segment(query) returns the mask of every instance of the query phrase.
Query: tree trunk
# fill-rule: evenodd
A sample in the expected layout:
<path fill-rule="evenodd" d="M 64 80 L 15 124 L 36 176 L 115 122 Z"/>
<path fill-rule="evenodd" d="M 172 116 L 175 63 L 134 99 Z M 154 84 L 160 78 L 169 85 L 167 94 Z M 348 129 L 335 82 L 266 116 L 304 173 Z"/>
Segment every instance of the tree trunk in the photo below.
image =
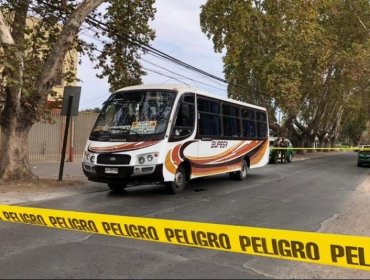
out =
<path fill-rule="evenodd" d="M 6 182 L 15 180 L 37 178 L 33 175 L 29 166 L 28 148 L 28 136 L 31 126 L 18 127 L 15 131 L 6 126 L 2 126 L 1 133 L 1 141 L 0 152 L 1 156 L 0 167 L 0 175 L 1 181 Z"/>
<path fill-rule="evenodd" d="M 332 138 L 331 136 L 330 143 L 330 148 L 334 148 L 335 146 L 335 145 L 337 138 L 338 137 L 334 136 Z"/>
<path fill-rule="evenodd" d="M 47 96 L 53 86 L 56 70 L 63 61 L 66 53 L 71 47 L 79 28 L 88 15 L 105 0 L 86 0 L 73 11 L 63 28 L 59 37 L 42 67 L 43 71 L 37 79 L 32 98 L 32 104 L 21 104 L 21 93 L 23 81 L 23 44 L 27 13 L 30 0 L 22 0 L 15 17 L 12 34 L 10 35 L 9 28 L 5 23 L 2 17 L 0 17 L 0 43 L 6 55 L 14 59 L 14 65 L 5 69 L 6 78 L 13 83 L 7 83 L 6 88 L 6 94 L 4 110 L 0 112 L 0 125 L 1 129 L 0 142 L 0 182 L 5 182 L 14 180 L 35 178 L 29 166 L 28 149 L 28 137 L 30 129 L 39 116 L 47 99 Z"/>
<path fill-rule="evenodd" d="M 1 36 L 0 41 L 4 54 L 8 57 L 12 57 L 13 61 L 12 67 L 5 66 L 2 74 L 6 77 L 5 94 L 5 104 L 4 108 L 0 113 L 1 140 L 0 143 L 0 181 L 9 181 L 13 178 L 21 179 L 26 174 L 25 178 L 29 177 L 30 171 L 28 167 L 24 168 L 24 164 L 28 165 L 28 160 L 24 163 L 24 149 L 28 150 L 28 143 L 24 146 L 23 140 L 25 135 L 27 140 L 29 129 L 27 130 L 18 128 L 18 118 L 20 111 L 20 105 L 21 91 L 23 83 L 23 78 L 24 66 L 22 48 L 24 40 L 24 32 L 29 1 L 23 1 L 20 5 L 15 17 L 12 33 L 10 33 L 10 29 L 5 23 L 1 14 L 1 32 L 9 37 L 4 42 L 4 36 Z M 18 140 L 17 136 L 21 136 Z M 28 157 L 27 152 L 25 157 Z M 26 130 L 26 135 L 24 133 Z"/>
<path fill-rule="evenodd" d="M 0 12 L 0 42 L 4 43 L 2 44 L 14 45 L 14 41 L 12 36 L 11 35 L 10 31 L 5 22 L 5 20 L 1 11 Z"/>
<path fill-rule="evenodd" d="M 36 117 L 39 111 L 44 105 L 48 95 L 54 84 L 54 80 L 58 67 L 62 64 L 66 54 L 73 44 L 77 33 L 80 27 L 90 13 L 107 0 L 86 0 L 72 12 L 69 18 L 63 27 L 61 32 L 43 66 L 43 70 L 36 81 L 35 88 L 35 95 L 33 107 L 34 107 Z"/>

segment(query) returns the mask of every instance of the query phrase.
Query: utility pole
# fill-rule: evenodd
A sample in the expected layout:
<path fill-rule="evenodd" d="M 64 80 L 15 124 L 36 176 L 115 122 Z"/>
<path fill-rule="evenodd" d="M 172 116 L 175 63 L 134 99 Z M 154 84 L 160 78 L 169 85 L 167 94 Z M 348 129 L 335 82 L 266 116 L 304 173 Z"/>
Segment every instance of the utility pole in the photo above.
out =
<path fill-rule="evenodd" d="M 59 175 L 59 181 L 62 181 L 63 177 L 64 166 L 66 150 L 68 137 L 69 127 L 71 116 L 77 116 L 78 114 L 79 100 L 80 99 L 81 87 L 75 86 L 66 86 L 64 89 L 63 97 L 63 101 L 62 105 L 61 114 L 66 116 L 66 122 L 64 136 L 63 145 L 60 164 Z"/>

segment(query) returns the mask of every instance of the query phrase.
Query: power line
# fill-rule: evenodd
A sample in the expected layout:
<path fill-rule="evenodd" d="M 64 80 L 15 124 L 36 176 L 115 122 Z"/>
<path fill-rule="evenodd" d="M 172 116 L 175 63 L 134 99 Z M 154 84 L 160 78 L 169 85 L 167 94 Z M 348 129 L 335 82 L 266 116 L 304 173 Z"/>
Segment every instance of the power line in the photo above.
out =
<path fill-rule="evenodd" d="M 147 67 L 141 67 L 145 70 L 150 71 L 159 75 L 164 76 L 177 81 L 183 84 L 190 86 L 190 85 L 186 83 L 175 77 L 167 75 L 155 70 L 146 68 Z"/>
<path fill-rule="evenodd" d="M 164 70 L 194 82 L 210 87 L 223 91 L 225 90 L 203 82 L 197 80 L 183 75 L 168 69 L 157 64 L 149 61 L 143 58 L 140 58 L 140 60 Z M 175 80 L 180 81 L 176 78 L 171 76 L 167 76 L 160 72 L 152 70 L 152 69 L 145 68 L 145 70 L 164 76 L 168 77 Z M 103 41 L 98 39 L 98 38 L 88 35 L 86 32 L 80 35 L 82 35 L 88 37 L 97 41 L 103 43 Z M 97 51 L 101 53 L 102 53 L 102 51 L 98 49 L 94 49 Z M 90 31 L 94 31 L 92 30 L 87 30 Z"/>
<path fill-rule="evenodd" d="M 219 90 L 224 90 L 208 84 L 191 78 L 185 76 L 177 73 L 175 72 L 160 66 L 154 63 L 148 61 L 148 60 L 141 58 L 141 60 L 145 61 L 145 62 L 162 69 L 167 71 L 173 74 L 175 74 L 186 79 L 188 79 L 195 82 L 211 87 L 212 87 Z"/>
<path fill-rule="evenodd" d="M 227 84 L 227 81 L 214 75 L 193 66 L 171 56 L 155 48 L 154 48 L 147 44 L 139 41 L 125 34 L 118 34 L 117 36 L 122 38 L 123 39 L 124 39 L 130 43 L 138 46 L 144 50 L 148 52 L 150 52 L 154 53 L 159 56 L 176 63 L 188 69 L 190 69 L 201 74 L 223 82 Z M 89 16 L 87 22 L 88 22 L 97 28 L 99 28 L 106 32 L 108 32 L 108 25 Z"/>
<path fill-rule="evenodd" d="M 159 50 L 126 34 L 117 34 L 117 36 L 125 40 L 134 45 L 138 46 L 145 51 L 154 53 L 159 56 L 176 63 L 184 67 L 212 78 L 220 81 L 227 84 L 228 82 L 224 79 L 218 77 L 205 71 L 193 66 L 178 59 Z M 91 16 L 87 16 L 86 22 L 90 23 L 91 25 L 104 31 L 108 33 L 108 25 L 105 23 L 96 19 Z M 46 5 L 60 12 L 59 8 L 49 3 L 43 2 Z"/>
<path fill-rule="evenodd" d="M 165 59 L 173 62 L 183 67 L 211 78 L 222 82 L 228 84 L 226 80 L 218 77 L 202 70 L 184 62 L 169 55 L 147 44 L 134 39 L 129 36 L 125 34 L 117 34 L 117 36 L 127 41 L 132 44 L 137 45 L 148 52 L 156 55 Z M 108 32 L 108 25 L 89 16 L 87 21 L 91 24 L 97 28 L 101 28 L 103 31 Z M 234 83 L 233 82 L 232 86 L 245 90 L 250 91 L 250 89 L 244 87 Z M 266 95 L 265 93 L 256 90 L 252 90 L 257 94 Z"/>
<path fill-rule="evenodd" d="M 188 85 L 190 84 L 185 83 L 179 79 L 175 77 L 167 75 L 161 72 L 151 69 L 147 68 L 142 66 L 142 69 L 152 72 L 159 75 L 164 76 L 173 80 L 175 80 L 183 84 Z M 160 66 L 150 62 L 146 60 L 143 61 L 145 61 L 148 63 L 156 66 L 170 72 L 183 77 L 190 80 L 201 83 L 202 82 L 197 81 L 187 77 L 181 75 L 177 73 Z M 101 42 L 101 40 L 100 40 L 95 37 L 90 36 L 85 33 L 81 35 L 83 35 Z M 95 51 L 102 53 L 102 51 L 96 48 L 95 47 Z M 212 87 L 211 85 L 205 84 L 207 85 Z"/>
<path fill-rule="evenodd" d="M 193 71 L 203 75 L 222 82 L 228 85 L 228 81 L 225 80 L 198 68 L 191 65 L 180 60 L 157 49 L 126 34 L 119 33 L 121 34 L 116 34 L 116 36 L 128 42 L 133 45 L 137 46 L 143 50 L 149 53 L 155 54 L 155 55 L 172 62 L 177 64 L 185 68 Z M 108 32 L 108 24 L 105 23 L 96 19 L 91 16 L 87 16 L 86 22 L 99 29 L 105 32 Z M 250 92 L 250 89 L 244 87 L 234 83 L 230 85 Z M 44 4 L 52 8 L 57 11 L 60 11 L 58 7 L 56 7 L 51 4 L 45 2 L 41 2 Z M 265 93 L 253 90 L 256 94 L 266 95 Z"/>
<path fill-rule="evenodd" d="M 180 65 L 174 64 L 174 66 L 178 69 L 182 71 L 186 71 L 187 73 L 191 73 L 193 75 L 197 75 L 195 76 L 200 77 L 208 80 L 218 85 L 224 87 L 228 87 L 225 84 L 215 80 L 207 76 L 202 75 L 193 71 L 179 66 Z M 168 61 L 162 58 L 163 57 L 156 56 L 156 55 L 152 53 L 148 53 L 148 55 L 152 55 L 151 56 L 156 58 L 162 61 L 166 61 L 164 62 Z M 223 89 L 221 90 L 227 90 L 225 89 L 227 88 Z M 144 59 L 142 58 L 141 58 L 142 60 Z"/>

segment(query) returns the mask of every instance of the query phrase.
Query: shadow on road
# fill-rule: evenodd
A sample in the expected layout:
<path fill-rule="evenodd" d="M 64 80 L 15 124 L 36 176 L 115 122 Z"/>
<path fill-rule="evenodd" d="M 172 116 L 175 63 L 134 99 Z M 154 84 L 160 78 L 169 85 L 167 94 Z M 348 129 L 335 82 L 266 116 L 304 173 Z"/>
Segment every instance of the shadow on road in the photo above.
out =
<path fill-rule="evenodd" d="M 207 177 L 196 178 L 190 181 L 187 185 L 183 193 L 181 193 L 174 195 L 168 192 L 164 184 L 142 185 L 134 186 L 130 185 L 122 191 L 118 192 L 114 191 L 110 191 L 107 193 L 107 197 L 115 198 L 130 197 L 139 197 L 164 196 L 179 196 L 183 194 L 198 193 L 204 193 L 212 189 L 212 190 L 225 188 L 229 188 L 231 184 L 236 185 L 243 184 L 247 184 L 263 176 L 262 175 L 256 174 L 248 174 L 248 177 L 243 181 L 231 180 L 228 175 L 223 174 L 219 175 Z"/>

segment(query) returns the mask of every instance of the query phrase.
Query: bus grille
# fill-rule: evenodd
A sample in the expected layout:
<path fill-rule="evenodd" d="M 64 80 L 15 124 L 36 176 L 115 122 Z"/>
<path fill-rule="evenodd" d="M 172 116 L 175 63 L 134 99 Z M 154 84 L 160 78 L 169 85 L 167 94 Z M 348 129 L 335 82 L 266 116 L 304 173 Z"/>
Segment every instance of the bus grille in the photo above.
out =
<path fill-rule="evenodd" d="M 97 163 L 100 164 L 119 165 L 125 164 L 129 164 L 131 159 L 131 157 L 130 155 L 114 154 L 99 154 L 97 158 Z"/>

